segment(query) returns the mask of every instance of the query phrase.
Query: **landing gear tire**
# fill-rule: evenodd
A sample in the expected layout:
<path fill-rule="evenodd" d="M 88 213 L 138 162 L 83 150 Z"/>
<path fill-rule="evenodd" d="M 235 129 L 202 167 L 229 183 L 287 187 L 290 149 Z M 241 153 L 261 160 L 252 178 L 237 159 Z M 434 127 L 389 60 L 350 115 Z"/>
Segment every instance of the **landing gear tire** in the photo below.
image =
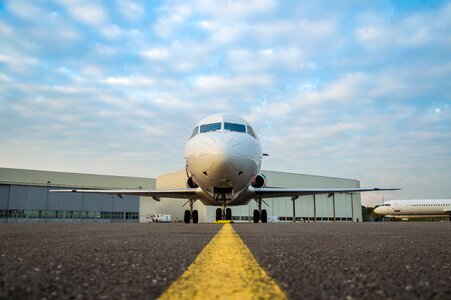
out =
<path fill-rule="evenodd" d="M 192 220 L 193 224 L 197 224 L 198 223 L 199 215 L 198 217 L 198 212 L 197 210 L 193 210 L 192 215 Z"/>
<path fill-rule="evenodd" d="M 258 210 L 254 210 L 253 215 L 253 221 L 254 223 L 258 223 L 260 218 L 260 214 Z"/>
<path fill-rule="evenodd" d="M 189 222 L 190 224 L 191 214 L 189 210 L 185 210 L 184 215 L 184 223 L 188 224 Z"/>
<path fill-rule="evenodd" d="M 231 208 L 226 208 L 226 220 L 232 220 L 232 213 Z"/>
<path fill-rule="evenodd" d="M 262 223 L 267 223 L 267 213 L 266 209 L 263 209 L 261 212 L 261 219 Z"/>
<path fill-rule="evenodd" d="M 222 210 L 221 208 L 217 208 L 216 211 L 216 221 L 222 220 Z"/>

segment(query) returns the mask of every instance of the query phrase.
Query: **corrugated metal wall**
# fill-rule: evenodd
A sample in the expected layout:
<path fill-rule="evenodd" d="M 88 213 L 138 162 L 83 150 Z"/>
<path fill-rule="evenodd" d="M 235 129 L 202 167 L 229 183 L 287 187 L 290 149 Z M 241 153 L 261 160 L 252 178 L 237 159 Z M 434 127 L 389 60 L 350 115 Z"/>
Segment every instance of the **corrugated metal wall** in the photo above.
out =
<path fill-rule="evenodd" d="M 74 193 L 49 193 L 48 190 L 54 187 L 41 186 L 15 185 L 0 184 L 0 222 L 21 222 L 34 221 L 34 222 L 47 221 L 118 221 L 122 220 L 138 222 L 139 208 L 139 196 L 126 196 L 122 199 L 115 195 L 90 194 Z"/>

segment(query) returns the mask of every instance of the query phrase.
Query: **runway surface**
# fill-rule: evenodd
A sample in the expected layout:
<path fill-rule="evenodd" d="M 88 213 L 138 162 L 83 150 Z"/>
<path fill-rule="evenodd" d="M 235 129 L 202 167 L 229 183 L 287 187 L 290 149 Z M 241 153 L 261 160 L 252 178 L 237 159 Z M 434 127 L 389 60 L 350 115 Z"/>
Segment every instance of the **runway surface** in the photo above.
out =
<path fill-rule="evenodd" d="M 306 223 L 234 224 L 233 228 L 255 257 L 260 266 L 274 279 L 290 299 L 308 298 L 321 299 L 389 299 L 451 299 L 451 222 L 396 222 L 390 223 Z M 0 299 L 66 299 L 98 298 L 103 299 L 154 299 L 160 295 L 185 272 L 199 254 L 222 227 L 215 224 L 112 224 L 0 224 Z M 220 270 L 211 276 L 222 276 Z"/>
<path fill-rule="evenodd" d="M 391 299 L 451 299 L 451 222 L 387 222 L 385 223 L 314 223 L 290 224 L 255 224 L 261 226 L 234 226 L 237 232 L 253 253 L 262 266 L 280 285 L 287 293 L 291 299 Z"/>

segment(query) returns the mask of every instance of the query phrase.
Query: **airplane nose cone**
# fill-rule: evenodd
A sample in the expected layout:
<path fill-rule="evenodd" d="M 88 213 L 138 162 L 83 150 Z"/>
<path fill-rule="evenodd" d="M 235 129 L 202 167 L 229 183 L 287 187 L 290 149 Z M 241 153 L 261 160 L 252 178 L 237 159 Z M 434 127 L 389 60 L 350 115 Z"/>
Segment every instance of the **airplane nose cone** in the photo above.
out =
<path fill-rule="evenodd" d="M 213 173 L 217 173 L 224 174 L 236 171 L 239 167 L 239 160 L 236 159 L 236 155 L 234 151 L 233 146 L 230 141 L 218 140 L 213 147 L 213 150 L 210 157 L 211 159 L 211 164 L 209 170 L 209 172 Z"/>
<path fill-rule="evenodd" d="M 382 207 L 378 207 L 374 209 L 374 213 L 379 214 L 377 215 L 382 215 L 383 213 L 383 208 Z"/>
<path fill-rule="evenodd" d="M 211 142 L 210 145 L 213 151 L 214 152 L 218 154 L 226 154 L 230 153 L 233 149 L 235 145 L 235 144 L 232 139 L 227 137 L 222 134 L 218 135 L 216 135 L 211 138 Z"/>

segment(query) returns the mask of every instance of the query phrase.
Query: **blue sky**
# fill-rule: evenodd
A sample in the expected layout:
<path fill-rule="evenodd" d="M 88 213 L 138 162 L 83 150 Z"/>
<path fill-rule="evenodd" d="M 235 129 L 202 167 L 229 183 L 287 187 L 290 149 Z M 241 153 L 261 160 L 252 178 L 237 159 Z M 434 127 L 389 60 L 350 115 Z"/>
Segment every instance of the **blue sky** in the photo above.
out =
<path fill-rule="evenodd" d="M 403 191 L 383 194 L 385 199 L 451 197 L 451 1 L 310 1 L 313 2 L 260 0 L 238 1 L 91 1 L 79 0 L 25 1 L 0 1 L 0 166 L 5 167 L 152 177 L 184 168 L 183 145 L 198 120 L 211 113 L 224 112 L 239 114 L 252 123 L 270 157 L 265 159 L 263 169 L 359 179 L 362 186 L 402 187 Z M 379 203 L 382 194 L 362 194 L 365 204 Z"/>

